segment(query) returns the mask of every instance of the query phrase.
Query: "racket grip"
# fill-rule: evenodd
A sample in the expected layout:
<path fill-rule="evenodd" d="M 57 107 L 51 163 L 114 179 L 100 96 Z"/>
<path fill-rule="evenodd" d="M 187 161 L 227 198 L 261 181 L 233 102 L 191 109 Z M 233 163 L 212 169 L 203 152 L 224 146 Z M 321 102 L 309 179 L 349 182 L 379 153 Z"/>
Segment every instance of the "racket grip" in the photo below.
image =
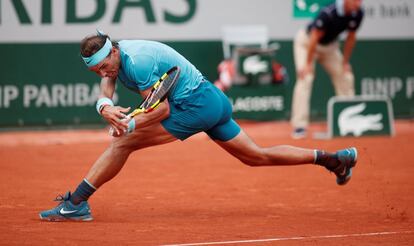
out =
<path fill-rule="evenodd" d="M 131 118 L 128 123 L 128 128 L 126 132 L 125 131 L 125 135 L 131 133 L 135 130 L 136 125 L 135 120 L 134 118 Z"/>
<path fill-rule="evenodd" d="M 109 134 L 110 136 L 114 136 L 115 134 L 115 129 L 111 126 L 109 130 Z"/>
<path fill-rule="evenodd" d="M 128 115 L 128 116 L 121 120 L 124 121 L 128 121 L 128 127 L 125 132 L 124 130 L 124 135 L 126 135 L 133 132 L 135 129 L 136 124 L 134 119 Z M 114 127 L 111 126 L 109 130 L 109 135 L 111 136 L 115 136 L 116 131 Z"/>

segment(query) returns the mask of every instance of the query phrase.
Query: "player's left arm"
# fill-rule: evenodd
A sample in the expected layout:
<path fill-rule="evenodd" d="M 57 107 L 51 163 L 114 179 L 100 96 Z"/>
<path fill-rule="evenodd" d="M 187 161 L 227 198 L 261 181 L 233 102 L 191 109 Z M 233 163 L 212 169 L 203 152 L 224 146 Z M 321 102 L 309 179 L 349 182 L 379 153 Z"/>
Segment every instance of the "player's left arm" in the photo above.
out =
<path fill-rule="evenodd" d="M 123 122 L 129 122 L 126 129 L 130 127 L 131 120 L 135 122 L 131 126 L 134 128 L 123 131 L 114 131 L 109 134 L 115 137 L 120 137 L 124 135 L 126 131 L 133 131 L 139 128 L 143 128 L 151 125 L 156 124 L 169 117 L 170 113 L 169 103 L 167 98 L 165 100 L 159 103 L 155 108 L 148 112 L 144 111 L 136 115 L 131 118 L 126 118 Z M 141 96 L 145 99 L 150 92 L 151 92 L 152 88 L 140 92 Z"/>
<path fill-rule="evenodd" d="M 352 52 L 355 46 L 356 40 L 356 31 L 349 31 L 344 44 L 343 59 L 343 66 L 346 72 L 347 71 L 351 71 L 350 59 L 352 54 Z"/>
<path fill-rule="evenodd" d="M 141 85 L 148 88 L 139 91 L 142 98 L 146 98 L 151 92 L 155 83 L 157 82 L 161 75 L 158 70 L 158 66 L 154 58 L 150 56 L 143 55 L 141 58 L 142 62 L 140 70 L 134 70 L 138 73 L 133 74 L 136 81 L 141 81 Z M 132 120 L 135 120 L 135 129 L 145 127 L 153 124 L 158 123 L 165 119 L 169 117 L 169 104 L 167 99 L 166 99 L 158 105 L 155 109 L 150 112 L 146 113 L 141 113 L 134 116 Z"/>
<path fill-rule="evenodd" d="M 160 103 L 155 109 L 147 113 L 145 112 L 137 115 L 131 120 L 135 120 L 135 129 L 140 128 L 142 128 L 153 124 L 158 123 L 165 119 L 169 117 L 170 113 L 169 102 L 168 104 L 168 99 L 166 99 Z M 150 92 L 151 92 L 152 88 L 140 92 L 141 96 L 145 99 Z"/>
<path fill-rule="evenodd" d="M 98 110 L 102 117 L 113 127 L 119 131 L 128 125 L 124 122 L 120 120 L 125 118 L 126 114 L 131 108 L 125 108 L 108 104 L 103 104 Z M 112 100 L 115 90 L 115 85 L 116 79 L 112 78 L 105 77 L 101 79 L 100 89 L 100 93 L 99 98 L 107 98 L 110 100 Z"/>

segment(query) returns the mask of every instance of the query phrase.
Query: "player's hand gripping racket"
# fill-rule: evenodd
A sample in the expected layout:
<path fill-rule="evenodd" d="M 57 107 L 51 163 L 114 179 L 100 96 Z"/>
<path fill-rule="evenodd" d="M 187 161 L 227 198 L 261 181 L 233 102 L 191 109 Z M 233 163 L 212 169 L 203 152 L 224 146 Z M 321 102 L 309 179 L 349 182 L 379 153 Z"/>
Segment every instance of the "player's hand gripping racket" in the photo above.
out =
<path fill-rule="evenodd" d="M 156 108 L 161 102 L 167 98 L 170 92 L 175 86 L 178 80 L 180 73 L 180 69 L 178 66 L 174 66 L 161 76 L 161 77 L 154 85 L 151 91 L 135 110 L 128 114 L 124 120 L 129 121 L 135 116 L 141 113 L 146 113 L 150 112 Z M 115 130 L 112 126 L 109 132 L 110 135 L 114 136 Z"/>

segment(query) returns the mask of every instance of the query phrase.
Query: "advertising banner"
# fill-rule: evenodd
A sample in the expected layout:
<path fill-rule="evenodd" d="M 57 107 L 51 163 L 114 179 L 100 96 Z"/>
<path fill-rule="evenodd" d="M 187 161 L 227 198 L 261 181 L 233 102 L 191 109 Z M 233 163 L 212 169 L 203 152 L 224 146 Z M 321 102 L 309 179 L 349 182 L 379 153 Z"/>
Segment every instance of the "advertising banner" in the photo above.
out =
<path fill-rule="evenodd" d="M 132 39 L 137 38 L 175 41 L 180 40 L 220 40 L 222 27 L 228 25 L 266 25 L 269 29 L 270 39 L 291 40 L 298 29 L 306 24 L 311 16 L 315 15 L 321 7 L 333 1 L 331 0 L 285 0 L 281 1 L 269 0 L 162 0 L 5 0 L 0 2 L 0 42 L 77 42 L 84 36 L 93 32 L 98 27 L 115 39 Z M 401 39 L 414 38 L 414 1 L 410 0 L 364 0 L 366 18 L 359 34 L 364 39 Z"/>
<path fill-rule="evenodd" d="M 274 59 L 286 68 L 290 82 L 266 91 L 266 85 L 258 91 L 257 86 L 228 92 L 233 104 L 236 118 L 288 120 L 292 91 L 296 77 L 293 56 L 293 38 L 298 30 L 308 24 L 322 6 L 329 4 L 332 0 L 144 0 L 1 0 L 0 5 L 0 63 L 0 127 L 33 126 L 79 124 L 103 124 L 102 118 L 95 112 L 94 105 L 99 93 L 99 78 L 87 70 L 79 56 L 79 41 L 99 28 L 110 35 L 113 40 L 128 39 L 151 39 L 167 43 L 186 57 L 212 82 L 218 77 L 217 66 L 223 59 L 223 28 L 230 26 L 260 25 L 266 27 L 269 41 L 279 45 Z M 355 87 L 358 95 L 384 95 L 391 99 L 396 117 L 414 117 L 414 9 L 414 0 L 364 0 L 365 17 L 357 36 L 358 40 L 351 61 L 356 80 Z M 334 93 L 329 79 L 318 66 L 313 91 L 319 93 L 312 97 L 311 119 L 324 119 L 326 115 L 326 103 Z M 116 99 L 120 105 L 131 106 L 139 100 L 136 95 L 119 86 Z M 251 64 L 246 69 L 261 71 L 266 61 L 247 56 L 242 64 Z"/>

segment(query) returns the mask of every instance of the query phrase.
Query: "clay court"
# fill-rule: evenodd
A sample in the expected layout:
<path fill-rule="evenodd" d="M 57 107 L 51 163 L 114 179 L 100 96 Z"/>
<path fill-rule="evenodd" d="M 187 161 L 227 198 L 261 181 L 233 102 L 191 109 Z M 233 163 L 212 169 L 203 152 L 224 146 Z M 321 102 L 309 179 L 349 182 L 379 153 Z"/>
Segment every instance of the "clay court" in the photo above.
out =
<path fill-rule="evenodd" d="M 242 245 L 414 245 L 414 164 L 410 157 L 414 151 L 414 121 L 397 121 L 395 137 L 371 137 L 324 140 L 291 140 L 288 123 L 282 122 L 253 123 L 241 122 L 242 128 L 261 145 L 288 144 L 303 147 L 333 150 L 355 145 L 359 150 L 359 160 L 351 182 L 344 187 L 336 186 L 335 176 L 322 168 L 311 165 L 291 167 L 270 167 L 252 168 L 244 165 L 221 149 L 203 134 L 197 135 L 184 142 L 176 142 L 135 152 L 119 175 L 96 192 L 90 201 L 94 221 L 83 223 L 77 222 L 61 223 L 41 222 L 38 217 L 38 211 L 55 207 L 54 196 L 75 188 L 110 140 L 106 130 L 38 131 L 32 132 L 0 132 L 0 245 L 7 245 Z M 324 125 L 313 125 L 312 131 L 323 130 Z"/>

